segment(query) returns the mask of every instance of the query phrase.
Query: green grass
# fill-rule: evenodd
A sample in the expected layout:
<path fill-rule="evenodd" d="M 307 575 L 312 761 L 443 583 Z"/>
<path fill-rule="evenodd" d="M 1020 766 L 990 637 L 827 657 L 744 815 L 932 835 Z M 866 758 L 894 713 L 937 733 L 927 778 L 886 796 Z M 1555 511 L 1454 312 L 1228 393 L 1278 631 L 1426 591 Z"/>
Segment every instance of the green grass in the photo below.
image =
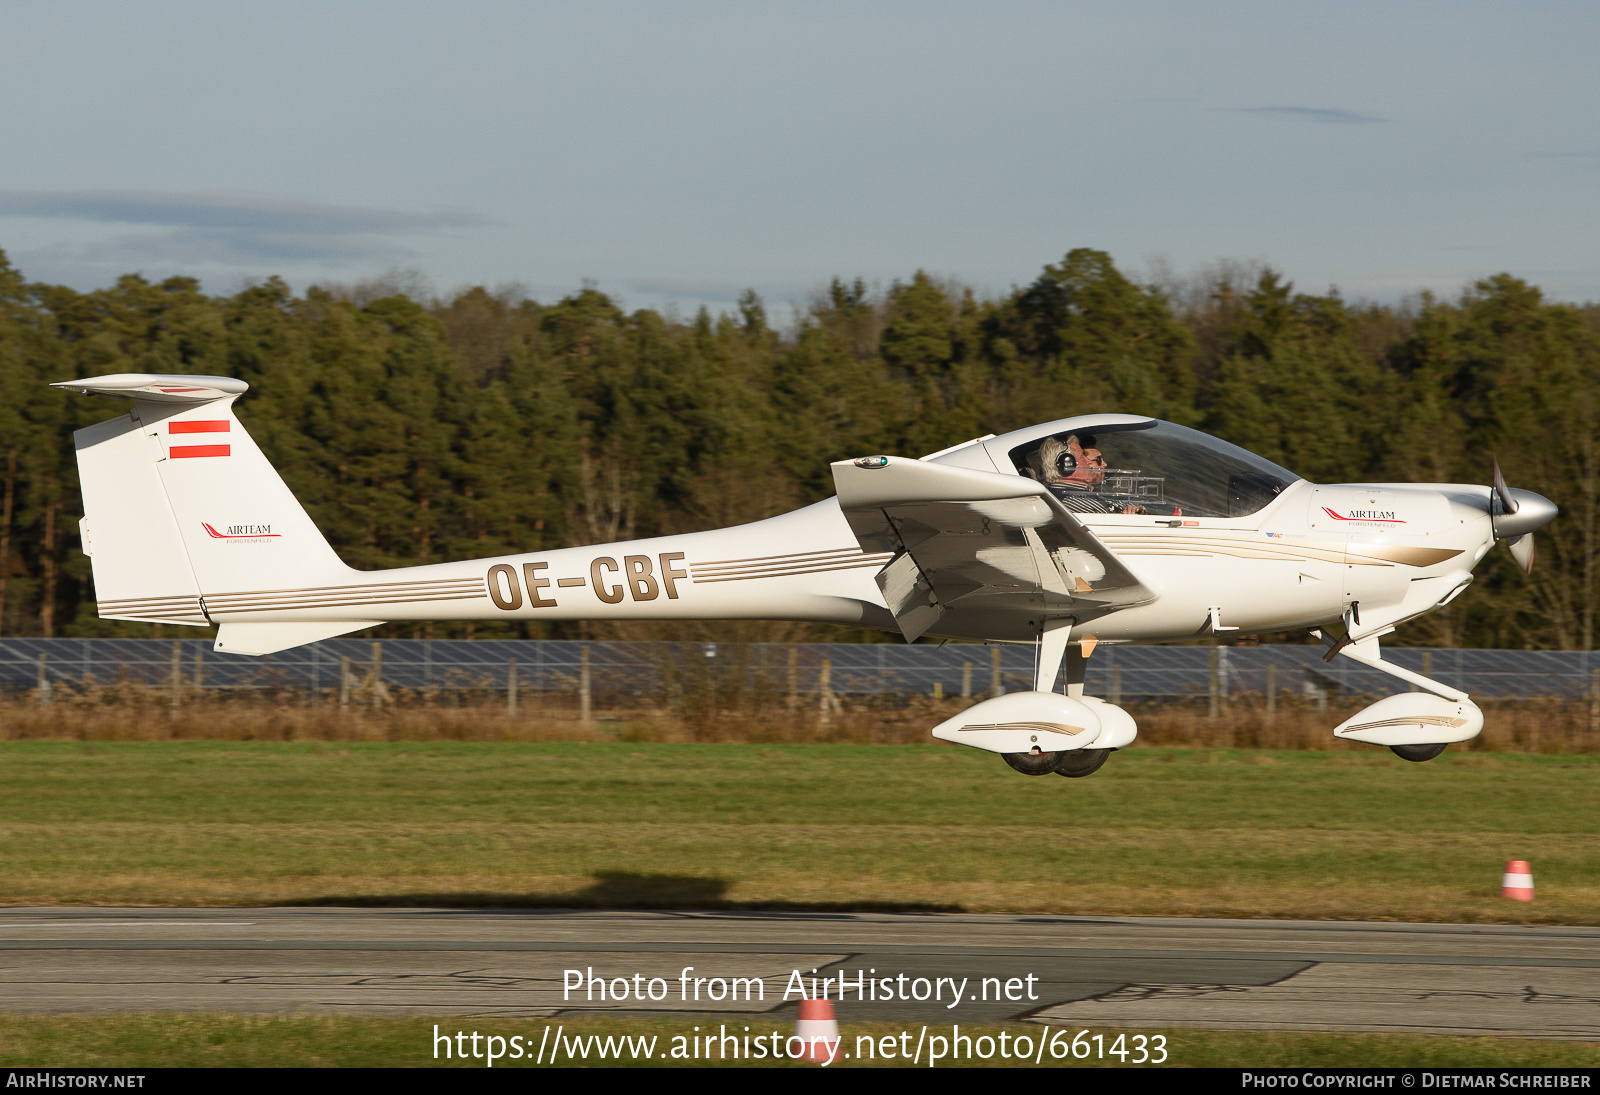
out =
<path fill-rule="evenodd" d="M 1575 923 L 1600 920 L 1600 757 L 1470 753 L 1412 765 L 1384 753 L 1129 749 L 1088 780 L 1019 776 L 990 754 L 944 746 L 429 743 L 0 743 L 0 902 L 15 904 L 296 904 L 321 903 L 829 907 Z M 1499 873 L 1509 857 L 1533 862 L 1539 900 L 1527 906 L 1498 898 Z"/>
<path fill-rule="evenodd" d="M 434 1058 L 433 1029 L 448 1037 L 458 1031 L 523 1037 L 527 1056 L 496 1062 L 499 1069 L 539 1067 L 532 1058 L 543 1037 L 546 1020 L 505 1018 L 378 1018 L 294 1015 L 274 1017 L 199 1013 L 102 1016 L 0 1016 L 0 1068 L 97 1067 L 118 1069 L 212 1067 L 486 1067 L 485 1059 Z M 1171 1030 L 1138 1032 L 1148 1039 L 1158 1034 L 1166 1039 L 1167 1067 L 1600 1067 L 1600 1045 L 1562 1041 L 1394 1035 Z M 588 1060 L 593 1067 L 772 1066 L 774 1061 L 659 1057 L 672 1051 L 677 1035 L 687 1040 L 727 1024 L 737 1033 L 789 1035 L 792 1026 L 763 1017 L 728 1024 L 725 1017 L 551 1019 L 550 1038 L 655 1037 L 656 1060 Z M 914 1049 L 921 1024 L 842 1023 L 843 1051 L 853 1056 L 832 1066 L 911 1067 L 904 1059 L 855 1060 L 858 1036 L 879 1040 L 907 1029 Z M 962 1035 L 997 1038 L 1000 1032 L 1037 1039 L 1044 1030 L 1036 1024 L 962 1026 Z M 996 1051 L 991 1058 L 940 1062 L 968 1067 L 1033 1067 L 1034 1062 L 1003 1058 Z M 1046 1049 L 1041 1064 L 1087 1067 L 1122 1064 L 1117 1058 L 1055 1059 Z M 928 1034 L 951 1036 L 950 1026 L 929 1026 Z M 1104 1045 L 1112 1046 L 1119 1031 L 1104 1030 Z M 816 1067 L 786 1060 L 781 1067 Z"/>

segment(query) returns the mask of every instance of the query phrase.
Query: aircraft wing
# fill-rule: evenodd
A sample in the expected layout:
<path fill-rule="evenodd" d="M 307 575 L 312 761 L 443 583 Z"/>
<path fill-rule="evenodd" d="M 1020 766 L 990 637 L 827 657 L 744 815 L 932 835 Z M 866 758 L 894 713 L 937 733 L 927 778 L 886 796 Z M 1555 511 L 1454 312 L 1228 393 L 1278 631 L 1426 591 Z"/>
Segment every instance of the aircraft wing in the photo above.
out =
<path fill-rule="evenodd" d="M 1090 618 L 1155 599 L 1155 595 L 1070 511 L 1041 484 L 1026 478 L 897 457 L 871 457 L 831 464 L 841 509 L 864 551 L 896 553 L 876 579 L 908 642 L 922 636 L 947 612 L 969 609 Z"/>

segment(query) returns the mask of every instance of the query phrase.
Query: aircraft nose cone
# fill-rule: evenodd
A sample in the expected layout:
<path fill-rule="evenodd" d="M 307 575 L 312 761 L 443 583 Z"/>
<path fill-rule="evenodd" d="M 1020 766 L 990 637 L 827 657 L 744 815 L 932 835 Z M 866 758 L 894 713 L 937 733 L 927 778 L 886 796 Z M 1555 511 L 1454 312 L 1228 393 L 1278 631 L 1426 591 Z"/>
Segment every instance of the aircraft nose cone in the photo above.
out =
<path fill-rule="evenodd" d="M 1515 513 L 1501 513 L 1493 516 L 1494 533 L 1497 539 L 1512 539 L 1532 532 L 1551 522 L 1559 513 L 1558 507 L 1545 497 L 1527 490 L 1512 488 L 1509 493 L 1518 505 Z"/>

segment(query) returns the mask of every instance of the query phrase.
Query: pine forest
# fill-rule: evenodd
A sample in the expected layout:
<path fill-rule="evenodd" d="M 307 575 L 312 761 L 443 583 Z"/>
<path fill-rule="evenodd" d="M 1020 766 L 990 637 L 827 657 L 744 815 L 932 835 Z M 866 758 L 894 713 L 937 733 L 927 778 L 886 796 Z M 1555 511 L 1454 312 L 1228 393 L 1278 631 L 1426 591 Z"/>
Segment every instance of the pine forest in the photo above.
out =
<path fill-rule="evenodd" d="M 1448 301 L 1424 294 L 1393 306 L 1304 293 L 1269 267 L 1225 263 L 1199 275 L 1140 283 L 1100 251 L 1076 249 L 1013 291 L 990 299 L 919 272 L 884 288 L 839 279 L 781 317 L 752 292 L 722 315 L 626 311 L 593 285 L 551 304 L 477 287 L 437 300 L 396 278 L 294 291 L 274 278 L 225 296 L 205 295 L 195 279 L 125 276 L 112 288 L 88 292 L 32 282 L 0 256 L 0 635 L 196 637 L 196 630 L 99 620 L 88 562 L 80 552 L 72 431 L 121 412 L 117 404 L 49 389 L 48 382 L 118 372 L 222 374 L 250 382 L 238 414 L 347 562 L 363 570 L 594 543 L 744 523 L 829 496 L 829 461 L 876 453 L 918 456 L 978 436 L 1079 414 L 1113 411 L 1153 415 L 1225 437 L 1316 482 L 1488 482 L 1497 457 L 1509 483 L 1550 496 L 1563 514 L 1540 534 L 1535 572 L 1525 577 L 1501 547 L 1485 559 L 1469 592 L 1389 639 L 1412 645 L 1588 650 L 1596 639 L 1597 490 L 1600 486 L 1600 306 L 1557 303 L 1512 275 L 1489 276 Z M 398 637 L 901 641 L 894 637 L 796 623 L 392 625 L 377 634 Z"/>

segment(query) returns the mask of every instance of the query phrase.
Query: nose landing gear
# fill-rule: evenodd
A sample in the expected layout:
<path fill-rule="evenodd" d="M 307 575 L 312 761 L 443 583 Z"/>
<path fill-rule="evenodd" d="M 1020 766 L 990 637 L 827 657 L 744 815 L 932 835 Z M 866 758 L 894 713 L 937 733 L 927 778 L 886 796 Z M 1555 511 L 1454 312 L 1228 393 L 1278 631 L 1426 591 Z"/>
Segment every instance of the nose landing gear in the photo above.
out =
<path fill-rule="evenodd" d="M 1410 762 L 1424 762 L 1438 757 L 1449 743 L 1469 740 L 1480 733 L 1485 717 L 1467 694 L 1383 659 L 1377 634 L 1361 641 L 1334 646 L 1328 656 L 1341 655 L 1409 683 L 1423 690 L 1391 695 L 1370 705 L 1341 723 L 1334 732 L 1337 737 L 1387 747 L 1398 756 Z"/>

